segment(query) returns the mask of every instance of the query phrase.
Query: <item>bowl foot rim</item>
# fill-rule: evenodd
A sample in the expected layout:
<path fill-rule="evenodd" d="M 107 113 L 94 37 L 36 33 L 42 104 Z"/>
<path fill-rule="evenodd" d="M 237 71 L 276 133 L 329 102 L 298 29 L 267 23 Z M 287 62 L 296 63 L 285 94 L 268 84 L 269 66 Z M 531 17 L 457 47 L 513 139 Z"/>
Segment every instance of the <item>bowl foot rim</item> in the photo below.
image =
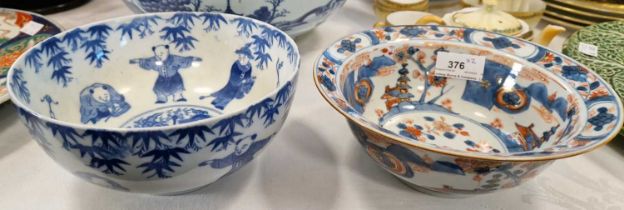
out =
<path fill-rule="evenodd" d="M 211 184 L 208 184 L 201 186 L 184 190 L 172 192 L 158 193 L 153 194 L 151 195 L 162 196 L 176 196 L 188 194 L 198 191 L 199 191 L 209 186 L 213 183 L 209 183 Z M 152 193 L 147 193 L 150 194 Z"/>
<path fill-rule="evenodd" d="M 470 198 L 478 194 L 455 193 L 451 192 L 442 192 L 438 191 L 414 184 L 402 178 L 395 175 L 395 179 L 396 178 L 401 182 L 412 189 L 421 193 L 431 196 L 439 197 L 444 198 Z"/>

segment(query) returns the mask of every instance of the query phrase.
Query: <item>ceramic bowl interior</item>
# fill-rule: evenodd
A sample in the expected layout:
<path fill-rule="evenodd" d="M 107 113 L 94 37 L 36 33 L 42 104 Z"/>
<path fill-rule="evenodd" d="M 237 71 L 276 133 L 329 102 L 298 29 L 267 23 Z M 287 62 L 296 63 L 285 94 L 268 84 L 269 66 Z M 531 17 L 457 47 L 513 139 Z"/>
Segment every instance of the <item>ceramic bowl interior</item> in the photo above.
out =
<path fill-rule="evenodd" d="M 161 12 L 184 11 L 199 11 L 206 12 L 215 11 L 245 16 L 269 23 L 285 31 L 289 34 L 295 36 L 313 28 L 324 21 L 332 12 L 343 6 L 346 0 L 306 0 L 308 1 L 292 0 L 266 1 L 264 0 L 246 1 L 224 0 L 205 0 L 183 1 L 157 0 L 124 0 L 133 8 L 138 12 Z"/>
<path fill-rule="evenodd" d="M 280 88 L 293 78 L 298 67 L 298 54 L 294 42 L 284 33 L 265 23 L 239 16 L 216 13 L 164 13 L 157 15 L 134 16 L 72 29 L 49 39 L 35 46 L 16 62 L 9 76 L 9 84 L 14 101 L 18 106 L 58 122 L 108 129 L 158 127 L 189 123 L 236 112 L 260 101 Z"/>
<path fill-rule="evenodd" d="M 315 80 L 321 93 L 332 106 L 358 127 L 405 145 L 445 154 L 496 160 L 537 160 L 562 158 L 588 151 L 611 140 L 622 125 L 621 103 L 612 88 L 594 72 L 570 58 L 545 48 L 520 39 L 480 30 L 445 26 L 397 26 L 370 30 L 348 36 L 331 45 L 320 57 L 315 69 Z M 474 80 L 435 76 L 437 56 L 441 52 L 476 55 L 486 57 L 483 78 Z"/>
<path fill-rule="evenodd" d="M 580 96 L 564 81 L 528 61 L 507 55 L 491 49 L 463 44 L 446 43 L 442 41 L 419 41 L 415 40 L 381 45 L 359 51 L 350 57 L 338 71 L 340 75 L 340 86 L 349 105 L 353 107 L 367 120 L 375 123 L 391 132 L 414 141 L 422 142 L 433 146 L 465 151 L 491 153 L 510 153 L 545 149 L 579 133 L 587 117 L 584 105 Z M 435 64 L 438 52 L 448 52 L 486 56 L 483 80 L 456 79 L 435 76 Z"/>

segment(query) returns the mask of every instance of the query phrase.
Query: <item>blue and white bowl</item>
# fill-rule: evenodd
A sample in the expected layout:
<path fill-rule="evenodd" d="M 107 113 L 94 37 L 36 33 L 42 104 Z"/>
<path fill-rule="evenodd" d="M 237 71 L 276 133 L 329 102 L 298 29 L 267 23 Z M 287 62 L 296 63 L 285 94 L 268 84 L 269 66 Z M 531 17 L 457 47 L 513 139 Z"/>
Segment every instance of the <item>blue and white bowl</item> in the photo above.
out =
<path fill-rule="evenodd" d="M 138 13 L 155 12 L 194 11 L 208 12 L 213 11 L 223 12 L 231 14 L 241 15 L 257 19 L 271 24 L 279 28 L 294 37 L 311 30 L 325 21 L 329 16 L 335 12 L 345 4 L 346 0 L 308 0 L 304 1 L 298 0 L 246 0 L 242 1 L 230 0 L 123 0 L 132 10 Z"/>
<path fill-rule="evenodd" d="M 119 190 L 156 194 L 176 194 L 199 188 L 235 171 L 254 159 L 257 153 L 265 147 L 281 128 L 292 102 L 300 60 L 296 43 L 279 29 L 260 21 L 229 14 L 180 12 L 141 15 L 119 18 L 79 27 L 57 35 L 35 46 L 18 59 L 9 72 L 8 83 L 12 99 L 18 108 L 19 114 L 33 137 L 53 159 L 74 174 L 93 183 Z"/>

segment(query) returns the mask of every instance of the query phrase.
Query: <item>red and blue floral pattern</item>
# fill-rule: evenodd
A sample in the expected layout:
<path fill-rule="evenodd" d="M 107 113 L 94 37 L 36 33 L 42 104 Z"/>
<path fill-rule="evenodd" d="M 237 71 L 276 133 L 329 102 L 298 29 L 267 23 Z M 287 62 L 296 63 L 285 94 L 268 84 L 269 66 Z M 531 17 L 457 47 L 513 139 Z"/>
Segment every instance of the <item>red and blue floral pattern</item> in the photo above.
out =
<path fill-rule="evenodd" d="M 324 97 L 336 108 L 348 118 L 351 129 L 370 157 L 382 167 L 402 180 L 417 187 L 444 193 L 471 194 L 485 193 L 516 186 L 536 176 L 556 159 L 583 153 L 604 144 L 619 133 L 623 119 L 621 102 L 613 90 L 591 70 L 561 54 L 523 40 L 483 31 L 472 29 L 438 26 L 406 26 L 380 28 L 366 31 L 343 38 L 334 44 L 321 55 L 314 72 L 318 88 Z M 472 138 L 474 129 L 466 129 L 469 124 L 446 123 L 445 130 L 435 135 L 427 131 L 427 124 L 436 121 L 437 117 L 399 122 L 392 115 L 384 119 L 393 109 L 451 113 L 461 109 L 455 99 L 444 98 L 444 87 L 452 88 L 458 82 L 428 76 L 432 70 L 423 61 L 433 56 L 429 53 L 421 54 L 416 48 L 400 52 L 386 47 L 404 45 L 409 46 L 413 43 L 430 43 L 434 46 L 442 42 L 449 45 L 476 46 L 495 50 L 499 56 L 527 61 L 527 66 L 535 65 L 536 72 L 522 71 L 497 77 L 495 73 L 485 75 L 485 81 L 473 81 L 474 89 L 492 89 L 492 96 L 500 89 L 498 82 L 506 76 L 532 81 L 532 85 L 506 84 L 507 91 L 501 92 L 499 101 L 472 95 L 461 98 L 496 112 L 503 112 L 511 115 L 515 112 L 529 111 L 537 113 L 534 120 L 548 122 L 549 127 L 543 126 L 536 132 L 535 123 L 508 125 L 509 119 L 496 119 L 480 124 L 500 136 L 503 141 L 518 139 L 523 140 L 502 150 L 480 140 Z M 371 91 L 387 93 L 381 97 L 388 102 L 369 102 L 355 106 L 349 99 L 350 94 L 345 89 L 350 79 L 346 75 L 355 68 L 365 66 L 368 62 L 353 62 L 367 53 L 378 49 L 397 62 L 390 74 L 383 74 L 387 70 L 376 71 L 377 77 L 397 78 L 395 87 L 390 86 Z M 468 151 L 436 145 L 439 140 L 451 141 L 458 140 L 464 130 L 471 136 L 458 142 Z M 338 50 L 356 40 L 360 40 L 353 51 Z M 566 94 L 551 91 L 552 82 L 566 89 Z M 517 129 L 519 137 L 499 131 L 504 129 Z M 426 103 L 429 99 L 436 98 L 439 90 L 442 97 L 439 103 Z M 364 114 L 372 111 L 381 121 Z M 415 60 L 407 65 L 401 61 L 407 59 Z M 371 77 L 371 85 L 380 82 Z M 428 99 L 418 95 L 430 94 Z M 427 93 L 427 87 L 436 90 Z M 409 83 L 415 79 L 421 83 Z M 420 108 L 427 104 L 427 109 Z M 393 122 L 388 124 L 379 122 Z"/>

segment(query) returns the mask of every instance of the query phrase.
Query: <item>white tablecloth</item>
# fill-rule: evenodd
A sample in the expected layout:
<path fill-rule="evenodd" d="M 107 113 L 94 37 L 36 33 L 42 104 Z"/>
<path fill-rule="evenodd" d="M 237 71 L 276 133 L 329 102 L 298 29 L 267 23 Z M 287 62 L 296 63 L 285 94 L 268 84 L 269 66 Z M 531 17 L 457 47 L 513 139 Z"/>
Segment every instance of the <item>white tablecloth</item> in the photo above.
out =
<path fill-rule="evenodd" d="M 51 160 L 30 138 L 26 130 L 18 120 L 12 105 L 8 102 L 0 106 L 0 209 L 14 210 L 20 209 L 186 209 L 423 209 L 624 209 L 624 144 L 621 140 L 588 154 L 558 161 L 535 179 L 517 188 L 485 195 L 461 199 L 451 199 L 428 196 L 412 190 L 374 164 L 360 147 L 342 117 L 331 108 L 320 96 L 314 86 L 311 73 L 313 63 L 320 52 L 332 42 L 345 35 L 367 29 L 374 21 L 370 0 L 349 0 L 346 6 L 336 15 L 312 32 L 297 39 L 303 60 L 299 85 L 292 110 L 281 132 L 274 138 L 274 142 L 255 160 L 239 171 L 199 191 L 184 195 L 165 197 L 119 192 L 89 184 L 73 176 Z M 66 12 L 50 15 L 52 19 L 68 28 L 96 21 L 132 13 L 118 0 L 94 0 L 85 6 Z M 562 39 L 558 38 L 552 46 L 559 49 Z"/>

